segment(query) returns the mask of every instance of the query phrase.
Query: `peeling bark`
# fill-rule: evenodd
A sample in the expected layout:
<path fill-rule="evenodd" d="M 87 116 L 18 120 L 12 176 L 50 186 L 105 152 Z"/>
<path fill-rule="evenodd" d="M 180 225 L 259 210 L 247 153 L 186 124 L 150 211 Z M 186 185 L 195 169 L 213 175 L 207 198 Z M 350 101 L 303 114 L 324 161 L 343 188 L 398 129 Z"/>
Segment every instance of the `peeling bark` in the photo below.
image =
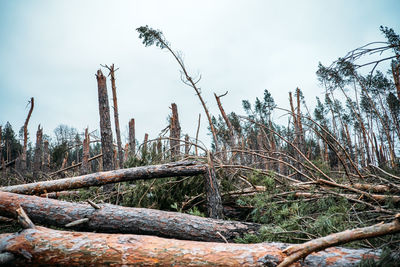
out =
<path fill-rule="evenodd" d="M 279 243 L 239 244 L 233 244 L 186 241 L 146 236 L 112 234 L 86 233 L 71 232 L 54 230 L 42 227 L 36 227 L 13 234 L 0 234 L 1 253 L 12 253 L 15 257 L 14 266 L 39 265 L 93 266 L 133 265 L 138 266 L 277 266 L 285 257 L 282 251 L 287 245 Z M 369 250 L 356 250 L 340 248 L 330 248 L 325 251 L 312 254 L 304 262 L 292 264 L 295 266 L 353 266 L 363 258 L 377 258 L 376 254 Z"/>
<path fill-rule="evenodd" d="M 124 207 L 108 204 L 96 204 L 101 209 L 96 209 L 91 205 L 87 204 L 66 202 L 53 199 L 22 195 L 4 192 L 0 192 L 0 215 L 13 218 L 16 218 L 16 211 L 20 205 L 34 223 L 48 226 L 59 227 L 64 227 L 72 222 L 84 219 L 89 219 L 88 222 L 72 228 L 76 230 L 94 231 L 106 233 L 118 233 L 143 234 L 187 240 L 225 242 L 221 236 L 232 242 L 236 237 L 242 237 L 246 234 L 255 234 L 260 230 L 261 224 L 232 221 L 227 221 L 201 217 L 175 212 L 171 212 L 141 208 L 132 208 Z"/>
<path fill-rule="evenodd" d="M 86 175 L 69 178 L 26 184 L 4 187 L 0 187 L 0 191 L 12 192 L 22 194 L 37 194 L 74 189 L 93 186 L 99 186 L 107 184 L 144 179 L 183 176 L 193 176 L 199 174 L 203 174 L 207 172 L 207 165 L 192 161 L 183 161 L 179 162 L 171 163 L 160 165 L 156 165 L 139 167 L 102 172 L 94 173 Z"/>

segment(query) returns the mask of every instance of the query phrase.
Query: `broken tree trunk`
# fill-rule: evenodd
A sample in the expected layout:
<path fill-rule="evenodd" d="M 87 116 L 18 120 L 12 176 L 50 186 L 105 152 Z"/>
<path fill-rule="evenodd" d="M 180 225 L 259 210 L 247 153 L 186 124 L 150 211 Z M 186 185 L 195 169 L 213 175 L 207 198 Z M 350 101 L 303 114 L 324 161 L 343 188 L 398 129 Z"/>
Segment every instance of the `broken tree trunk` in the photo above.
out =
<path fill-rule="evenodd" d="M 86 128 L 85 131 L 85 137 L 83 141 L 83 149 L 82 147 L 83 152 L 82 163 L 81 162 L 80 174 L 83 175 L 89 173 L 89 165 L 90 147 L 90 137 L 88 133 L 88 128 Z"/>
<path fill-rule="evenodd" d="M 123 163 L 123 155 L 121 137 L 120 132 L 119 119 L 118 106 L 116 90 L 115 79 L 115 72 L 114 65 L 113 63 L 110 67 L 106 66 L 108 68 L 110 77 L 111 77 L 111 82 L 113 98 L 114 112 L 114 117 L 116 136 L 117 140 L 118 152 L 118 158 L 119 162 L 118 167 L 122 169 Z"/>
<path fill-rule="evenodd" d="M 33 171 L 33 177 L 38 179 L 39 173 L 41 171 L 42 161 L 42 143 L 43 129 L 42 127 L 41 129 L 39 124 L 36 136 L 36 144 L 34 156 Z"/>
<path fill-rule="evenodd" d="M 49 146 L 49 142 L 46 140 L 44 140 L 43 145 L 43 156 L 42 169 L 43 173 L 47 174 L 49 172 L 50 168 L 50 157 Z"/>
<path fill-rule="evenodd" d="M 22 172 L 26 172 L 27 168 L 27 151 L 28 131 L 27 129 L 30 118 L 33 111 L 34 105 L 34 99 L 32 96 L 30 102 L 31 106 L 26 119 L 23 127 L 24 131 L 24 141 L 23 148 L 21 156 L 21 170 Z"/>
<path fill-rule="evenodd" d="M 129 139 L 130 155 L 133 157 L 135 157 L 136 149 L 135 150 L 136 145 L 135 132 L 135 120 L 132 118 L 129 122 Z"/>
<path fill-rule="evenodd" d="M 207 213 L 208 217 L 218 219 L 223 219 L 223 208 L 221 196 L 219 189 L 219 185 L 216 177 L 215 170 L 213 164 L 212 154 L 209 152 L 207 152 L 208 162 L 209 162 L 209 166 L 206 173 L 204 174 L 204 178 L 205 190 L 207 201 Z"/>
<path fill-rule="evenodd" d="M 144 179 L 183 176 L 192 176 L 206 173 L 208 166 L 194 161 L 181 161 L 183 162 L 167 163 L 169 164 L 147 166 L 124 169 L 89 174 L 87 175 L 48 181 L 4 187 L 0 187 L 0 191 L 12 192 L 22 194 L 39 194 L 49 192 L 61 191 L 85 187 L 95 186 L 99 186 L 107 184 Z"/>
<path fill-rule="evenodd" d="M 186 241 L 147 236 L 112 234 L 70 232 L 50 229 L 36 226 L 14 234 L 0 234 L 1 253 L 11 253 L 14 257 L 14 261 L 8 261 L 9 265 L 21 266 L 32 265 L 99 266 L 107 265 L 164 266 L 276 266 L 285 259 L 285 255 L 282 251 L 287 245 L 279 243 L 239 244 L 212 243 L 208 242 Z M 330 248 L 323 252 L 315 253 L 303 262 L 302 266 L 353 266 L 364 258 L 378 258 L 375 253 L 367 249 L 358 249 Z M 300 266 L 299 262 L 292 266 Z"/>
<path fill-rule="evenodd" d="M 79 225 L 71 229 L 109 233 L 119 233 L 142 234 L 188 240 L 224 242 L 224 238 L 232 242 L 236 237 L 242 237 L 246 234 L 257 234 L 261 226 L 260 224 L 234 221 L 226 221 L 200 217 L 176 212 L 171 212 L 149 209 L 124 207 L 108 204 L 96 204 L 101 209 L 97 209 L 88 204 L 74 203 L 41 197 L 21 195 L 12 193 L 0 192 L 0 215 L 13 218 L 16 218 L 16 210 L 20 205 L 25 211 L 34 223 L 49 226 L 62 227 L 75 221 L 81 220 L 85 218 L 90 219 L 85 223 Z"/>
<path fill-rule="evenodd" d="M 172 116 L 170 118 L 170 146 L 171 160 L 174 161 L 179 159 L 180 155 L 180 141 L 181 129 L 179 121 L 177 106 L 174 102 L 171 105 L 172 112 Z"/>
<path fill-rule="evenodd" d="M 111 126 L 110 114 L 106 82 L 106 78 L 100 70 L 98 70 L 96 75 L 98 87 L 99 112 L 100 120 L 100 124 L 101 140 L 103 157 L 103 171 L 109 171 L 114 169 L 113 156 L 113 140 Z M 113 185 L 104 187 L 105 190 L 108 191 L 112 190 Z"/>

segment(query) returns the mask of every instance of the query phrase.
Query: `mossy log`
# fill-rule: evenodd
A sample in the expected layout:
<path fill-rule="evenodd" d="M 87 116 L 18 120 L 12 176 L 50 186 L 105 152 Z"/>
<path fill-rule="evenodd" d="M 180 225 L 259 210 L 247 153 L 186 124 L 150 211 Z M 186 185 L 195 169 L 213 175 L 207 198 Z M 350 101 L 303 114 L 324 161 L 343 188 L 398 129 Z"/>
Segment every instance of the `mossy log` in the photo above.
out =
<path fill-rule="evenodd" d="M 14 234 L 0 234 L 0 253 L 9 256 L 7 264 L 17 266 L 35 265 L 70 266 L 114 266 L 118 265 L 151 266 L 276 266 L 284 260 L 286 255 L 282 252 L 288 245 L 277 243 L 243 244 L 234 244 L 188 241 L 161 238 L 150 236 L 93 233 L 71 232 L 55 230 L 37 226 Z M 291 266 L 353 266 L 362 259 L 369 257 L 377 258 L 376 254 L 370 250 L 364 249 L 359 250 L 339 248 L 329 248 L 322 252 L 314 253 L 301 262 L 295 263 Z"/>

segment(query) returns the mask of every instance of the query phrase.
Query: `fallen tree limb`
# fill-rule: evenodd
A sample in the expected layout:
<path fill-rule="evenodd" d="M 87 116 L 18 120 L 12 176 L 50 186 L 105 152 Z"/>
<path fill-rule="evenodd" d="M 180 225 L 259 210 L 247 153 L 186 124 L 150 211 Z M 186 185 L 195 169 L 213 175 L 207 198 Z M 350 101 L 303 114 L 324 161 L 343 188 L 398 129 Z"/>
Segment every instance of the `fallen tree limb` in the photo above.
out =
<path fill-rule="evenodd" d="M 72 222 L 84 219 L 90 219 L 86 222 L 81 224 L 71 228 L 71 229 L 112 233 L 121 233 L 144 234 L 181 239 L 190 240 L 224 242 L 220 235 L 232 242 L 237 237 L 242 237 L 246 234 L 257 234 L 261 226 L 260 224 L 232 221 L 226 221 L 200 217 L 187 214 L 140 208 L 131 208 L 118 206 L 107 204 L 93 204 L 74 203 L 32 196 L 22 195 L 5 192 L 0 192 L 0 215 L 13 218 L 17 218 L 16 210 L 21 206 L 34 223 L 50 226 L 63 227 Z"/>
<path fill-rule="evenodd" d="M 191 176 L 206 173 L 208 166 L 194 161 L 183 161 L 181 162 L 177 162 L 158 165 L 147 166 L 101 172 L 69 178 L 26 184 L 3 187 L 0 187 L 0 191 L 10 192 L 22 194 L 37 194 L 74 189 L 93 186 L 99 186 L 107 184 L 144 179 L 183 176 Z"/>
<path fill-rule="evenodd" d="M 39 265 L 93 266 L 105 265 L 166 266 L 276 266 L 285 259 L 285 255 L 282 251 L 287 245 L 279 243 L 238 244 L 215 243 L 177 240 L 148 236 L 71 232 L 54 230 L 36 226 L 35 228 L 27 229 L 15 234 L 0 234 L 1 253 L 6 253 L 9 258 L 15 257 L 14 266 Z M 355 250 L 336 247 L 338 248 L 330 248 L 323 252 L 315 253 L 303 262 L 302 266 L 352 266 L 364 258 L 377 258 L 376 252 L 366 249 Z M 299 263 L 292 266 L 300 266 Z"/>
<path fill-rule="evenodd" d="M 380 223 L 372 226 L 343 231 L 343 232 L 333 234 L 320 238 L 309 241 L 305 243 L 291 246 L 287 248 L 283 251 L 288 257 L 284 259 L 283 263 L 280 263 L 278 267 L 284 267 L 289 266 L 298 260 L 305 257 L 311 253 L 322 250 L 326 248 L 347 243 L 352 241 L 392 234 L 400 232 L 400 214 L 397 214 L 393 222 L 389 223 Z"/>
<path fill-rule="evenodd" d="M 379 202 L 385 202 L 389 200 L 394 202 L 392 203 L 399 203 L 400 201 L 400 196 L 390 195 L 385 195 L 371 194 L 372 198 Z M 328 196 L 330 194 L 328 190 L 326 193 L 320 193 L 300 192 L 296 192 L 293 194 L 295 197 L 312 198 L 320 198 L 324 196 Z M 344 194 L 338 193 L 334 195 L 345 197 L 344 198 L 360 199 L 362 196 L 355 194 Z"/>
<path fill-rule="evenodd" d="M 4 166 L 6 168 L 10 166 L 15 165 L 16 161 L 16 159 L 13 160 L 8 162 L 6 162 Z M 3 166 L 0 165 L 0 170 L 4 169 L 3 168 Z"/>
<path fill-rule="evenodd" d="M 57 174 L 68 170 L 71 169 L 78 167 L 82 165 L 82 162 L 75 164 L 61 169 L 57 171 L 50 173 L 49 176 L 53 176 Z M 89 162 L 98 158 L 99 158 L 103 156 L 102 152 L 101 154 L 96 155 L 92 157 L 87 160 Z"/>

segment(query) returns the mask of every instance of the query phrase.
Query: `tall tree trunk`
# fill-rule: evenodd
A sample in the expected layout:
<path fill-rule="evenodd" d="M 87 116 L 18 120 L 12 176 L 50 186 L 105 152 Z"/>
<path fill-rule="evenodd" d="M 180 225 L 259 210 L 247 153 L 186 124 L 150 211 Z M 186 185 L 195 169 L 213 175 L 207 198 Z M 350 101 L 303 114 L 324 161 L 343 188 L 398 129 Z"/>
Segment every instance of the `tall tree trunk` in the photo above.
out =
<path fill-rule="evenodd" d="M 130 153 L 131 157 L 135 157 L 136 149 L 135 150 L 136 145 L 135 132 L 135 120 L 132 118 L 129 122 L 129 139 Z"/>
<path fill-rule="evenodd" d="M 118 106 L 116 90 L 115 79 L 115 73 L 114 64 L 113 64 L 109 67 L 107 66 L 110 72 L 112 91 L 113 96 L 114 114 L 115 128 L 117 141 L 118 151 L 118 158 L 119 162 L 118 166 L 117 164 L 115 165 L 122 169 L 123 163 L 123 155 L 121 139 L 120 130 L 119 119 Z"/>
<path fill-rule="evenodd" d="M 23 148 L 21 156 L 21 170 L 23 173 L 27 171 L 27 150 L 28 132 L 27 128 L 34 106 L 34 99 L 35 98 L 31 97 L 30 104 L 31 106 L 26 119 L 23 127 L 24 131 L 24 141 Z"/>
<path fill-rule="evenodd" d="M 185 156 L 186 158 L 189 154 L 190 147 L 189 140 L 189 136 L 187 133 L 185 136 Z"/>
<path fill-rule="evenodd" d="M 42 127 L 41 129 L 39 124 L 36 136 L 36 144 L 34 156 L 33 173 L 33 179 L 38 179 L 39 177 L 39 173 L 41 169 L 42 163 L 42 143 L 43 129 Z"/>
<path fill-rule="evenodd" d="M 100 123 L 101 139 L 103 159 L 103 170 L 105 171 L 114 170 L 113 153 L 113 140 L 111 127 L 110 114 L 106 82 L 106 78 L 100 70 L 98 70 L 96 75 L 98 87 L 99 112 L 100 118 Z M 104 187 L 104 191 L 110 191 L 113 189 L 113 185 L 108 185 Z"/>
<path fill-rule="evenodd" d="M 179 159 L 180 155 L 180 141 L 179 141 L 181 133 L 181 128 L 180 126 L 178 113 L 177 106 L 174 102 L 171 106 L 172 111 L 172 115 L 170 119 L 170 144 L 171 160 L 174 161 Z"/>

